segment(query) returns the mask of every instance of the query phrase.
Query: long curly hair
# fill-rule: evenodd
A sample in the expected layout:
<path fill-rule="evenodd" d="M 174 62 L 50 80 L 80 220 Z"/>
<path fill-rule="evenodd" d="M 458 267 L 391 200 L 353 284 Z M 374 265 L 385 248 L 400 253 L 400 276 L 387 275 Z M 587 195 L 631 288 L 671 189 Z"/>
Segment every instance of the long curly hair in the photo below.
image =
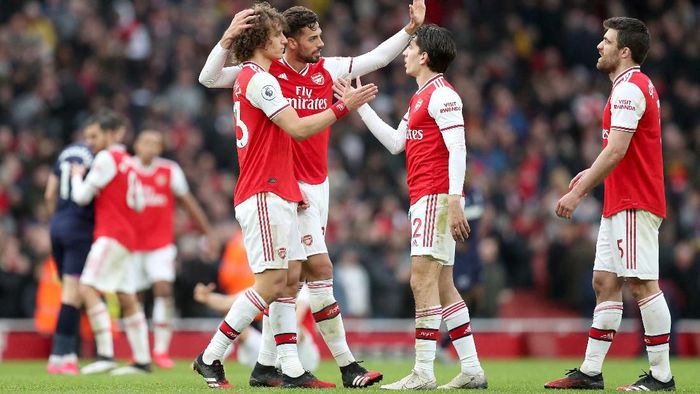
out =
<path fill-rule="evenodd" d="M 269 40 L 274 28 L 279 26 L 283 31 L 287 29 L 286 21 L 281 13 L 267 2 L 256 3 L 252 8 L 258 17 L 254 26 L 244 31 L 233 39 L 232 47 L 233 53 L 238 62 L 242 62 L 251 59 L 256 49 L 265 47 Z"/>

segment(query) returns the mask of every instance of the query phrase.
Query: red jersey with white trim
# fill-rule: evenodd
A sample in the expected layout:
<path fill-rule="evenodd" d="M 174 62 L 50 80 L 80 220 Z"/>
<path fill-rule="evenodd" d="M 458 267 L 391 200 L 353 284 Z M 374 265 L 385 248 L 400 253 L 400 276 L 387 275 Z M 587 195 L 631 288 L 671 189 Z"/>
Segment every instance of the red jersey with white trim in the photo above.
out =
<path fill-rule="evenodd" d="M 95 197 L 95 222 L 94 239 L 104 236 L 115 239 L 130 251 L 134 250 L 137 236 L 135 225 L 140 219 L 140 215 L 129 205 L 130 193 L 135 193 L 135 185 L 139 180 L 138 168 L 133 158 L 120 146 L 114 146 L 97 154 L 106 160 L 96 157 L 91 170 L 96 178 L 102 173 L 113 175 L 109 181 L 101 189 Z"/>
<path fill-rule="evenodd" d="M 348 74 L 352 69 L 352 58 L 321 58 L 318 62 L 307 64 L 299 73 L 283 59 L 272 62 L 269 72 L 279 81 L 283 94 L 301 118 L 324 111 L 331 106 L 333 99 L 333 80 L 343 73 Z M 322 184 L 328 176 L 327 162 L 330 126 L 321 132 L 302 141 L 293 141 L 295 175 L 297 180 L 310 184 Z"/>
<path fill-rule="evenodd" d="M 624 157 L 605 179 L 603 216 L 608 217 L 623 210 L 632 209 L 643 209 L 663 218 L 666 217 L 660 114 L 660 101 L 655 88 L 650 79 L 640 71 L 639 67 L 632 67 L 624 72 L 614 81 L 611 93 L 603 113 L 602 126 L 603 149 L 607 146 L 609 132 L 613 128 L 634 134 Z"/>
<path fill-rule="evenodd" d="M 240 172 L 234 196 L 234 205 L 239 204 L 254 194 L 265 192 L 271 192 L 288 201 L 297 202 L 302 199 L 300 190 L 294 174 L 292 138 L 271 121 L 274 117 L 290 105 L 283 95 L 278 81 L 261 67 L 253 62 L 245 62 L 233 88 L 234 116 Z"/>
<path fill-rule="evenodd" d="M 178 164 L 170 160 L 156 157 L 151 165 L 145 166 L 136 158 L 140 171 L 145 200 L 145 206 L 136 225 L 138 235 L 135 250 L 140 251 L 152 251 L 174 243 L 174 217 L 176 205 L 176 197 L 181 197 L 190 192 L 183 172 Z"/>
<path fill-rule="evenodd" d="M 410 203 L 414 204 L 423 196 L 433 194 L 449 194 L 449 152 L 443 139 L 442 132 L 457 128 L 464 128 L 464 123 L 461 100 L 450 84 L 444 78 L 443 74 L 438 74 L 426 82 L 412 97 L 408 111 L 402 120 L 407 122 L 406 141 L 407 180 L 409 189 Z"/>

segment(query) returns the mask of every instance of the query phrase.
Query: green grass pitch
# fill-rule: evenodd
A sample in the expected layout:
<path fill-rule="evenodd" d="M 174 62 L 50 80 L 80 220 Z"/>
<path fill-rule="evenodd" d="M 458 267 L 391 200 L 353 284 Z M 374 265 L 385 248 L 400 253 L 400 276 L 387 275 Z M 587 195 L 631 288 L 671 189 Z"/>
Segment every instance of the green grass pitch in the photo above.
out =
<path fill-rule="evenodd" d="M 202 379 L 190 370 L 188 360 L 180 360 L 174 370 L 157 370 L 149 375 L 112 377 L 108 375 L 88 376 L 51 376 L 46 373 L 44 360 L 24 362 L 0 362 L 0 393 L 15 392 L 70 392 L 99 394 L 111 392 L 138 393 L 203 392 L 209 390 Z M 562 376 L 566 369 L 576 367 L 580 364 L 580 360 L 558 360 L 518 359 L 505 361 L 497 360 L 485 360 L 483 364 L 489 381 L 489 392 L 537 393 L 546 391 L 541 386 L 548 380 Z M 641 372 L 648 367 L 644 358 L 633 360 L 607 360 L 604 369 L 606 391 L 613 391 L 617 386 L 633 382 Z M 678 391 L 688 393 L 700 393 L 700 359 L 674 359 L 672 364 Z M 248 386 L 247 381 L 250 370 L 235 363 L 226 363 L 227 378 L 237 387 L 232 391 L 244 393 L 262 393 L 289 392 L 289 389 L 254 389 Z M 381 370 L 384 374 L 384 383 L 394 381 L 407 374 L 412 366 L 411 361 L 369 360 L 364 363 L 367 368 Z M 339 372 L 333 362 L 324 362 L 316 373 L 320 378 L 336 382 L 341 388 L 323 391 L 328 393 L 351 392 L 380 392 L 377 386 L 363 390 L 342 388 Z M 456 364 L 447 365 L 436 363 L 436 374 L 439 385 L 448 381 L 459 371 Z M 300 392 L 308 390 L 295 389 L 290 391 Z"/>

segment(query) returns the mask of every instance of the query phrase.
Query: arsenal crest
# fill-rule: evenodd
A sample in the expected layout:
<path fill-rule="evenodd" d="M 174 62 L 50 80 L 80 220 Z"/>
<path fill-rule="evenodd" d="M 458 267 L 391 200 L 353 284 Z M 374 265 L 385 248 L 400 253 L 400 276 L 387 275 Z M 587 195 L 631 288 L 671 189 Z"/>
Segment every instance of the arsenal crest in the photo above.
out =
<path fill-rule="evenodd" d="M 166 184 L 167 180 L 165 176 L 166 175 L 158 174 L 160 175 L 156 176 L 155 181 L 158 186 L 163 186 Z"/>
<path fill-rule="evenodd" d="M 286 248 L 282 248 L 278 249 L 278 255 L 282 260 L 286 259 L 287 255 L 287 253 Z"/>
<path fill-rule="evenodd" d="M 302 237 L 302 241 L 306 246 L 310 246 L 313 244 L 313 240 L 312 235 L 308 234 L 309 235 L 305 235 Z"/>
<path fill-rule="evenodd" d="M 318 85 L 323 85 L 325 81 L 325 79 L 322 73 L 319 72 L 311 76 L 311 80 Z"/>
<path fill-rule="evenodd" d="M 421 98 L 420 97 L 414 106 L 413 110 L 414 112 L 418 110 L 421 106 L 423 102 L 423 99 Z"/>

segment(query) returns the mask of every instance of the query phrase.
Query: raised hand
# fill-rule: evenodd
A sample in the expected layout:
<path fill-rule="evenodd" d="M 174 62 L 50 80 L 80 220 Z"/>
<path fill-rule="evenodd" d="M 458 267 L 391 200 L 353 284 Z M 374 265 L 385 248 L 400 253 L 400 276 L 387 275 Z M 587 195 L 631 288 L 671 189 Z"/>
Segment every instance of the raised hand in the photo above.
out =
<path fill-rule="evenodd" d="M 352 111 L 374 99 L 378 93 L 378 88 L 373 84 L 362 85 L 359 76 L 356 80 L 357 87 L 353 88 L 348 80 L 344 79 L 338 80 L 334 83 L 334 90 L 337 98 L 338 98 L 344 102 L 349 111 Z"/>
<path fill-rule="evenodd" d="M 409 17 L 410 19 L 408 24 L 405 28 L 405 31 L 409 34 L 414 34 L 417 28 L 424 24 L 426 11 L 425 0 L 413 0 L 413 3 L 409 7 Z"/>
<path fill-rule="evenodd" d="M 221 46 L 226 49 L 230 49 L 234 38 L 247 29 L 253 26 L 258 18 L 253 9 L 247 8 L 235 14 L 235 15 L 230 25 L 224 33 L 220 42 Z"/>

